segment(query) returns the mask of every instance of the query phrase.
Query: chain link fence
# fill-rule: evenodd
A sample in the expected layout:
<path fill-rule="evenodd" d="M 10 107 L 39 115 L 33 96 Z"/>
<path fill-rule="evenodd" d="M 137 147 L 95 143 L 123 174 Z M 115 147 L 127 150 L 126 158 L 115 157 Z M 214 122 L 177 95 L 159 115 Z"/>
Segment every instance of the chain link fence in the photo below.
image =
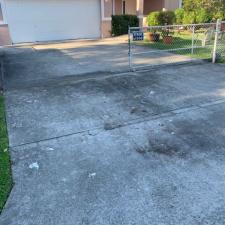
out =
<path fill-rule="evenodd" d="M 217 23 L 194 24 L 184 25 L 151 26 L 147 27 L 130 27 L 128 36 L 129 42 L 129 64 L 131 69 L 135 69 L 141 67 L 175 63 L 181 63 L 191 61 L 207 60 L 212 61 L 225 61 L 224 51 L 225 49 L 225 22 L 217 21 Z"/>
<path fill-rule="evenodd" d="M 215 39 L 215 44 L 214 49 L 215 47 L 215 52 L 213 60 L 213 62 L 219 62 L 224 63 L 225 61 L 225 21 L 221 21 L 223 22 L 218 23 L 216 41 Z"/>

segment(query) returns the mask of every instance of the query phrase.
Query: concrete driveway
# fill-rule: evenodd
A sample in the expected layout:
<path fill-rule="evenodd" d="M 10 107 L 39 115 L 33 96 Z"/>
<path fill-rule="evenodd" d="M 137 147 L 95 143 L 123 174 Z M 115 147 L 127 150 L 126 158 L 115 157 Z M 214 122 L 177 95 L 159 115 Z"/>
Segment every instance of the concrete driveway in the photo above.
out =
<path fill-rule="evenodd" d="M 158 224 L 201 225 L 210 224 L 221 225 L 225 223 L 225 112 L 225 66 L 208 64 L 171 66 L 155 70 L 121 73 L 98 72 L 80 76 L 71 76 L 75 70 L 71 67 L 71 73 L 67 77 L 68 67 L 55 69 L 59 60 L 50 57 L 51 64 L 43 68 L 38 66 L 42 59 L 48 60 L 48 51 L 37 56 L 38 64 L 32 55 L 21 49 L 17 52 L 8 51 L 4 62 L 6 107 L 13 175 L 15 184 L 0 219 L 0 225 L 119 225 L 141 225 Z"/>
<path fill-rule="evenodd" d="M 77 41 L 61 43 L 38 44 L 18 46 L 13 48 L 9 48 L 5 49 L 5 62 L 8 66 L 6 73 L 7 78 L 6 83 L 8 87 L 24 85 L 30 86 L 30 83 L 34 84 L 36 82 L 40 83 L 41 79 L 45 83 L 46 79 L 51 80 L 57 78 L 78 76 L 95 72 L 101 73 L 102 72 L 123 72 L 129 70 L 128 53 L 128 45 L 127 36 L 121 36 L 123 37 L 101 40 Z M 191 60 L 189 57 L 163 52 L 154 53 L 156 52 L 142 55 L 136 55 L 133 59 L 133 65 L 139 67 L 148 65 L 161 65 L 167 63 L 182 62 Z M 149 51 L 149 48 L 145 46 L 133 46 L 132 52 L 142 52 Z"/>

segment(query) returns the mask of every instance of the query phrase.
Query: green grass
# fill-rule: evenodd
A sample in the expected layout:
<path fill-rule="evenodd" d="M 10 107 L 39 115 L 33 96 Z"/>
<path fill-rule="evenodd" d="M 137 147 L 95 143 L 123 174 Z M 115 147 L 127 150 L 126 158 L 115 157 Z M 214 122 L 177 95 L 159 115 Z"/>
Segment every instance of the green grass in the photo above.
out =
<path fill-rule="evenodd" d="M 191 53 L 192 39 L 192 33 L 188 31 L 182 31 L 180 32 L 175 32 L 172 34 L 173 38 L 173 40 L 172 44 L 165 44 L 162 39 L 161 37 L 159 42 L 149 42 L 149 41 L 145 39 L 144 42 L 138 42 L 137 44 L 148 46 L 152 49 L 167 50 L 172 53 L 181 55 L 185 55 L 193 58 L 204 59 L 211 59 L 212 57 L 213 40 L 208 43 L 206 48 L 195 48 L 193 54 Z M 195 34 L 195 46 L 202 46 L 202 42 L 201 39 L 202 39 L 204 35 L 202 31 L 198 32 L 200 33 Z M 225 34 L 224 37 L 224 46 L 222 46 L 221 52 L 223 52 L 222 61 L 224 60 L 225 62 Z M 189 49 L 181 50 L 174 50 L 179 48 L 187 48 Z"/>
<path fill-rule="evenodd" d="M 4 104 L 4 100 L 2 95 L 0 92 L 0 214 L 6 201 L 12 186 L 11 167 L 10 158 L 8 148 L 8 138 L 6 124 L 5 117 Z"/>

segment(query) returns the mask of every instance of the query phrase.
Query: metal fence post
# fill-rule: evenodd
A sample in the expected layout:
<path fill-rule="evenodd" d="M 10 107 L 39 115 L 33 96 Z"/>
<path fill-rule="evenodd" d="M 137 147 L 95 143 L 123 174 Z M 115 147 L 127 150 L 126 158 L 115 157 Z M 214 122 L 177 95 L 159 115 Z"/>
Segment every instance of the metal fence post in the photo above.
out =
<path fill-rule="evenodd" d="M 212 63 L 215 63 L 216 62 L 217 54 L 218 37 L 220 32 L 221 26 L 221 20 L 218 19 L 216 25 L 215 37 L 213 50 L 212 59 Z"/>
<path fill-rule="evenodd" d="M 129 48 L 128 52 L 129 62 L 129 66 L 130 70 L 132 70 L 132 66 L 131 51 L 131 40 L 130 33 L 131 35 L 130 29 L 130 25 L 128 28 L 128 48 Z"/>
<path fill-rule="evenodd" d="M 195 26 L 193 26 L 192 29 L 192 43 L 191 54 L 195 53 L 194 52 L 194 40 L 195 30 Z"/>

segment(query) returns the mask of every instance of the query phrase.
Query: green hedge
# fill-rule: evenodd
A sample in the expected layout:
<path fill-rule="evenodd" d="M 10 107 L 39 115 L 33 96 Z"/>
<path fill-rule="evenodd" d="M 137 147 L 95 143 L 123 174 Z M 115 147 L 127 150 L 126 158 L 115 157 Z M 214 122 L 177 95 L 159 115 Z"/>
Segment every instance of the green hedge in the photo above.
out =
<path fill-rule="evenodd" d="M 208 10 L 202 9 L 198 9 L 200 10 L 192 11 L 184 11 L 183 20 L 183 24 L 187 24 L 200 23 L 207 23 L 212 21 L 213 19 L 211 15 L 206 11 Z"/>
<path fill-rule="evenodd" d="M 184 15 L 184 9 L 183 8 L 179 8 L 175 10 L 176 24 L 182 24 L 183 23 Z"/>
<path fill-rule="evenodd" d="M 157 26 L 162 25 L 160 22 L 159 18 L 160 16 L 160 12 L 158 11 L 154 12 L 153 12 L 148 15 L 147 20 L 149 26 Z"/>
<path fill-rule="evenodd" d="M 175 20 L 175 13 L 172 11 L 155 11 L 157 12 L 153 12 L 148 15 L 147 20 L 149 26 L 154 26 L 163 25 L 167 24 L 168 25 L 174 24 Z"/>
<path fill-rule="evenodd" d="M 190 11 L 191 12 L 184 12 L 183 24 L 192 24 L 196 23 L 196 16 L 194 12 Z"/>
<path fill-rule="evenodd" d="M 207 23 L 211 21 L 212 19 L 211 15 L 207 12 L 207 10 L 202 8 L 202 9 L 197 10 L 196 13 L 196 23 Z"/>
<path fill-rule="evenodd" d="M 191 15 L 194 15 L 195 17 L 195 22 L 198 23 L 203 23 L 207 22 L 216 21 L 217 19 L 221 19 L 224 20 L 225 18 L 225 0 L 183 0 L 183 6 L 184 10 L 186 13 L 186 21 L 190 21 Z"/>
<path fill-rule="evenodd" d="M 128 33 L 128 28 L 129 26 L 134 27 L 138 27 L 139 25 L 139 21 L 137 16 L 135 15 L 113 15 L 112 18 L 112 35 L 116 36 L 126 34 Z"/>

